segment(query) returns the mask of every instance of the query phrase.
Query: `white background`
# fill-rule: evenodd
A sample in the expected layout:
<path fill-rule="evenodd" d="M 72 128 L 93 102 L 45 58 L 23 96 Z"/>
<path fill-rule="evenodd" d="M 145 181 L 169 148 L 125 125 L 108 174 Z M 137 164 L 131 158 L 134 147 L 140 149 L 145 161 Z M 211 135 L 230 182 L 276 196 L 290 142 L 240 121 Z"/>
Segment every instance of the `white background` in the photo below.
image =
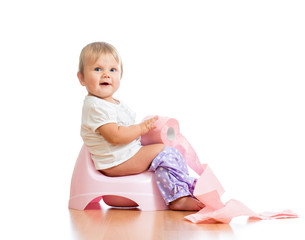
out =
<path fill-rule="evenodd" d="M 124 73 L 121 86 L 115 97 L 124 101 L 137 113 L 138 121 L 151 114 L 173 117 L 179 120 L 182 134 L 189 140 L 203 163 L 208 163 L 231 196 L 242 201 L 255 211 L 274 211 L 289 208 L 303 215 L 305 198 L 304 194 L 305 126 L 305 46 L 305 5 L 303 1 L 290 0 L 276 1 L 269 0 L 247 1 L 118 1 L 17 1 L 0 2 L 1 43 L 0 48 L 1 85 L 0 92 L 1 116 L 0 132 L 1 136 L 1 170 L 0 174 L 2 217 L 7 225 L 6 230 L 16 233 L 13 226 L 18 226 L 21 235 L 31 232 L 30 228 L 21 226 L 26 222 L 32 222 L 34 227 L 40 221 L 47 224 L 54 216 L 42 217 L 30 211 L 37 207 L 42 209 L 55 207 L 67 211 L 70 182 L 74 164 L 82 144 L 79 133 L 82 102 L 86 93 L 76 77 L 79 53 L 86 44 L 95 41 L 105 41 L 114 45 L 119 51 L 123 59 Z"/>

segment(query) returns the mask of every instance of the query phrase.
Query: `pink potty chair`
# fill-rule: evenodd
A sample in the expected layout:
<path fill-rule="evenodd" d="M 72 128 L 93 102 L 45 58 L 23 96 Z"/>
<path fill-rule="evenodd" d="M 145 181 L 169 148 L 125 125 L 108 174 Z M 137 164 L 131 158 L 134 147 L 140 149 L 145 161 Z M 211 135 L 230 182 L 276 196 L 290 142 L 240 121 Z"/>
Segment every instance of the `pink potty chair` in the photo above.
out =
<path fill-rule="evenodd" d="M 164 210 L 168 209 L 162 197 L 154 180 L 154 172 L 145 172 L 140 174 L 120 177 L 107 177 L 97 170 L 96 170 L 87 147 L 83 145 L 78 157 L 72 177 L 70 194 L 69 207 L 70 209 L 84 210 L 91 203 L 98 203 L 102 199 L 107 205 L 115 207 L 138 207 L 144 211 Z"/>
<path fill-rule="evenodd" d="M 70 194 L 69 207 L 72 209 L 83 210 L 92 203 L 97 203 L 102 199 L 108 205 L 115 207 L 138 207 L 144 211 L 164 210 L 168 209 L 160 193 L 154 178 L 154 172 L 145 172 L 140 174 L 120 177 L 108 177 L 96 170 L 87 147 L 83 145 L 77 160 L 72 177 Z M 141 139 L 142 145 L 157 143 L 162 143 L 168 146 L 175 147 L 180 151 L 189 166 L 199 175 L 203 172 L 203 168 L 194 150 L 184 137 L 180 133 L 179 125 L 176 120 L 164 117 L 160 117 L 156 123 L 157 128 L 144 135 Z"/>

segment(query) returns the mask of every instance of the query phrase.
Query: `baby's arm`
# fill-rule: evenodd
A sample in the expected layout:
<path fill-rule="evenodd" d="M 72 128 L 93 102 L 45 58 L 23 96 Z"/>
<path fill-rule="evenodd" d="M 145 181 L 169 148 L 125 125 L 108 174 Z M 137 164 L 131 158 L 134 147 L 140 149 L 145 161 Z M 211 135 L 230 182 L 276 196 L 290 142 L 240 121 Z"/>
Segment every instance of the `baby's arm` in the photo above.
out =
<path fill-rule="evenodd" d="M 106 140 L 112 144 L 126 144 L 131 142 L 136 139 L 142 135 L 146 134 L 146 133 L 155 128 L 154 123 L 158 118 L 157 116 L 152 118 L 151 118 L 139 124 L 133 125 L 127 127 L 123 126 L 119 126 L 115 123 L 110 123 L 100 126 L 98 129 L 100 133 Z"/>

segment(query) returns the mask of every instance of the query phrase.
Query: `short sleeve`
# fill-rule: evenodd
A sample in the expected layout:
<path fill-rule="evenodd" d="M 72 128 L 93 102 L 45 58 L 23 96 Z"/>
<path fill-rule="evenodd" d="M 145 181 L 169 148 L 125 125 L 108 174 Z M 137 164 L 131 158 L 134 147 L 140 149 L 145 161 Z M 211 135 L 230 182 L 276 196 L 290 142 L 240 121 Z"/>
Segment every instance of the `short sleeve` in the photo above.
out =
<path fill-rule="evenodd" d="M 99 127 L 108 123 L 116 123 L 117 121 L 116 110 L 114 109 L 110 106 L 101 102 L 97 103 L 95 102 L 91 103 L 85 104 L 83 110 L 83 116 L 82 123 L 83 127 L 87 127 L 88 128 L 93 132 L 95 132 Z"/>

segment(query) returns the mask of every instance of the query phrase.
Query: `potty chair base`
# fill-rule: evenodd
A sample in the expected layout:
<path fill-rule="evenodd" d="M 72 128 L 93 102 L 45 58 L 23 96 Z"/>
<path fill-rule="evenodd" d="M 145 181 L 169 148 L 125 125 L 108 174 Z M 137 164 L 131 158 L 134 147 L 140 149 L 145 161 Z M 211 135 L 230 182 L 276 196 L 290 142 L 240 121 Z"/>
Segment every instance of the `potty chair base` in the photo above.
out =
<path fill-rule="evenodd" d="M 133 207 L 139 207 L 141 210 L 146 211 L 165 210 L 169 208 L 165 203 L 159 191 L 154 178 L 154 173 L 150 172 L 145 172 L 140 174 L 120 177 L 108 177 L 104 175 L 99 171 L 95 169 L 94 165 L 87 147 L 83 145 L 78 157 L 74 170 L 71 182 L 70 198 L 69 203 L 69 208 L 79 210 L 83 210 L 91 203 L 98 203 L 102 198 L 107 205 L 115 207 L 124 207 L 128 208 Z"/>

